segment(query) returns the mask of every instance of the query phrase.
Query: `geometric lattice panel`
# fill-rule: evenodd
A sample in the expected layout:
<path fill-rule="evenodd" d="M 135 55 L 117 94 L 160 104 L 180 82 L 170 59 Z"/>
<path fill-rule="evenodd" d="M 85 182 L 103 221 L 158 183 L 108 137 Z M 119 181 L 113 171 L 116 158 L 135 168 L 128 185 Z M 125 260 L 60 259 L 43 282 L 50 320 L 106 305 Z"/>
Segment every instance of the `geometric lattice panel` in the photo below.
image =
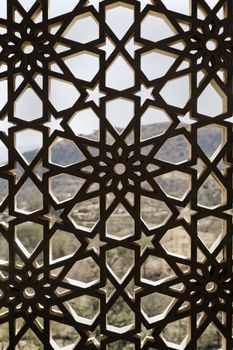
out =
<path fill-rule="evenodd" d="M 92 0 L 47 1 L 43 0 L 0 0 L 0 349 L 129 350 L 206 350 L 233 350 L 232 308 L 233 298 L 232 247 L 232 198 L 233 82 L 233 5 L 231 0 L 130 0 L 126 1 Z"/>

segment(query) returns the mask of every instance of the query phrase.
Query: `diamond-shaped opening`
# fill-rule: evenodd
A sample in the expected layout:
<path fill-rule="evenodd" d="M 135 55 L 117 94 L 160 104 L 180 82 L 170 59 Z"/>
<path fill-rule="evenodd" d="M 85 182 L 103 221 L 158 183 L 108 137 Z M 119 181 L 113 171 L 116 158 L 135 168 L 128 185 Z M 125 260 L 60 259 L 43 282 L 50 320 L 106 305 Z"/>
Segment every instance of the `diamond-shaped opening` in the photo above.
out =
<path fill-rule="evenodd" d="M 75 17 L 65 32 L 64 31 L 63 37 L 67 39 L 72 40 L 76 42 L 84 44 L 97 39 L 99 38 L 99 25 L 95 18 L 91 13 L 92 12 L 88 12 L 81 15 Z"/>
<path fill-rule="evenodd" d="M 207 157 L 212 160 L 216 157 L 224 145 L 225 144 L 224 139 L 224 130 L 225 128 L 215 124 L 212 124 L 208 125 L 198 129 L 197 138 L 198 136 L 198 144 L 201 148 Z"/>
<path fill-rule="evenodd" d="M 26 0 L 19 0 L 19 2 L 23 8 L 27 11 L 29 11 L 32 6 L 33 4 L 34 6 L 35 0 L 29 2 Z"/>
<path fill-rule="evenodd" d="M 190 156 L 190 144 L 186 138 L 182 135 L 177 135 L 166 140 L 159 150 L 156 154 L 155 158 L 156 158 L 165 162 L 171 163 L 174 164 L 180 164 L 185 162 L 189 160 Z"/>
<path fill-rule="evenodd" d="M 50 340 L 51 346 L 55 349 L 69 350 L 73 350 L 76 346 L 78 343 L 80 339 L 80 335 L 78 333 L 73 327 L 63 323 L 54 321 L 50 321 L 51 336 Z"/>
<path fill-rule="evenodd" d="M 56 78 L 51 78 L 49 79 L 50 87 L 50 101 L 56 110 L 59 111 L 67 109 L 72 107 L 78 99 L 80 95 L 79 91 L 76 88 L 72 83 Z"/>
<path fill-rule="evenodd" d="M 43 138 L 42 133 L 36 130 L 30 129 L 25 129 L 17 132 L 15 136 L 15 147 L 18 152 L 23 159 L 27 164 L 30 164 L 36 156 L 42 147 L 43 143 Z"/>
<path fill-rule="evenodd" d="M 2 233 L 0 231 L 0 244 L 1 248 L 0 253 L 0 262 L 3 264 L 9 261 L 9 244 L 8 242 Z"/>
<path fill-rule="evenodd" d="M 149 294 L 141 298 L 141 308 L 144 315 L 149 323 L 153 323 L 160 320 L 164 318 L 166 314 L 170 309 L 176 300 L 176 299 L 173 298 L 167 295 L 155 292 L 150 294 Z"/>
<path fill-rule="evenodd" d="M 85 108 L 87 109 L 80 110 L 74 114 L 74 115 L 68 123 L 73 132 L 76 136 L 78 136 L 97 141 L 99 140 L 99 119 L 95 112 L 94 112 L 92 108 Z"/>
<path fill-rule="evenodd" d="M 32 330 L 33 329 L 28 329 L 17 344 L 18 349 L 25 349 L 30 348 L 33 343 L 34 348 L 37 349 L 43 348 L 43 345 L 39 339 L 36 335 Z"/>
<path fill-rule="evenodd" d="M 209 349 L 213 348 L 214 349 L 222 349 L 223 342 L 223 338 L 221 334 L 218 329 L 217 329 L 213 323 L 210 323 L 209 325 L 201 335 L 197 341 L 197 350 Z"/>
<path fill-rule="evenodd" d="M 206 0 L 206 2 L 211 9 L 212 9 L 218 4 L 218 0 Z"/>
<path fill-rule="evenodd" d="M 42 101 L 39 97 L 31 87 L 26 87 L 21 94 L 17 99 L 15 103 L 15 108 L 14 117 L 30 122 L 30 121 L 35 120 L 42 117 L 43 109 Z"/>
<path fill-rule="evenodd" d="M 180 226 L 171 229 L 167 231 L 160 241 L 161 244 L 167 252 L 173 255 L 175 255 L 186 259 L 191 257 L 191 242 L 189 234 L 186 231 L 182 226 Z"/>
<path fill-rule="evenodd" d="M 8 180 L 1 178 L 0 179 L 0 205 L 1 205 L 8 195 L 8 190 L 9 192 L 8 185 Z"/>
<path fill-rule="evenodd" d="M 68 304 L 68 308 L 70 312 L 73 316 L 74 318 L 77 322 L 89 325 L 93 324 L 100 311 L 100 300 L 97 298 L 86 294 L 79 297 L 69 300 Z"/>
<path fill-rule="evenodd" d="M 56 165 L 63 167 L 67 167 L 73 164 L 82 162 L 85 158 L 83 154 L 80 150 L 75 144 L 74 142 L 68 139 L 57 137 L 54 141 L 52 145 L 50 146 L 49 151 L 50 162 Z"/>
<path fill-rule="evenodd" d="M 118 282 L 118 283 L 122 283 L 129 273 L 133 267 L 134 265 L 134 252 L 130 249 L 123 247 L 118 246 L 118 247 L 111 249 L 106 252 L 106 261 L 108 270 L 110 271 L 113 276 Z"/>
<path fill-rule="evenodd" d="M 225 220 L 216 217 L 210 216 L 205 217 L 205 218 L 198 220 L 197 224 L 198 236 L 207 248 L 211 251 L 217 246 L 225 233 Z"/>
<path fill-rule="evenodd" d="M 93 80 L 99 69 L 99 56 L 88 51 L 83 51 L 79 53 L 68 57 L 64 59 L 65 63 L 76 78 L 91 82 Z"/>
<path fill-rule="evenodd" d="M 120 91 L 127 89 L 133 86 L 135 82 L 135 74 L 133 69 L 121 54 L 118 54 L 118 55 L 107 69 L 106 72 L 106 86 L 113 89 Z"/>
<path fill-rule="evenodd" d="M 211 173 L 204 182 L 199 189 L 197 198 L 198 200 L 198 205 L 206 208 L 213 209 L 214 209 L 221 206 L 224 202 L 226 197 L 226 190 L 224 186 L 217 179 L 214 175 L 215 174 Z"/>
<path fill-rule="evenodd" d="M 19 247 L 26 257 L 30 257 L 30 256 L 35 250 L 39 244 L 43 239 L 43 226 L 39 224 L 28 221 L 21 224 L 16 225 L 16 242 Z"/>
<path fill-rule="evenodd" d="M 33 181 L 29 178 L 24 183 L 18 191 L 16 195 L 16 199 L 15 208 L 16 211 L 21 212 L 28 215 L 29 214 L 33 213 L 42 209 L 43 207 L 43 195 Z"/>
<path fill-rule="evenodd" d="M 123 98 L 118 98 L 111 100 L 106 103 L 106 117 L 116 131 L 120 134 L 122 133 L 132 119 L 134 115 L 134 102 L 130 100 Z"/>
<path fill-rule="evenodd" d="M 58 73 L 63 74 L 63 72 L 60 67 L 59 67 L 57 63 L 54 62 L 49 65 L 51 71 L 54 72 Z M 57 53 L 59 50 L 64 51 L 66 51 L 64 47 L 64 50 L 61 49 L 63 48 L 59 45 L 56 45 L 55 50 Z"/>
<path fill-rule="evenodd" d="M 50 188 L 50 192 L 54 199 L 57 203 L 61 203 L 72 199 L 78 192 L 84 183 L 86 181 L 83 179 L 72 175 L 66 174 L 64 174 L 66 173 L 54 176 L 49 179 Z"/>
<path fill-rule="evenodd" d="M 54 46 L 54 50 L 59 54 L 69 50 L 71 48 L 67 45 L 65 45 L 58 43 L 57 42 Z M 57 65 L 58 64 L 54 62 L 50 64 L 50 68 L 53 72 L 54 71 L 61 73 L 61 68 Z M 57 26 L 51 26 L 51 33 L 52 31 L 56 32 L 59 29 L 61 25 Z"/>
<path fill-rule="evenodd" d="M 159 200 L 155 199 L 149 197 L 141 196 L 141 218 L 144 222 L 148 229 L 150 230 L 163 225 L 167 222 L 171 215 L 171 211 L 170 210 L 164 202 Z"/>
<path fill-rule="evenodd" d="M 76 251 L 80 248 L 81 244 L 74 234 L 70 232 L 61 230 L 57 230 L 53 235 L 50 241 L 51 255 L 51 261 L 53 262 L 58 260 L 62 260 L 69 257 L 73 256 Z"/>
<path fill-rule="evenodd" d="M 95 197 L 97 198 L 89 199 L 87 200 L 79 203 L 74 206 L 69 215 L 70 220 L 71 220 L 75 227 L 83 230 L 89 232 L 91 232 L 99 221 L 100 214 L 100 210 L 99 197 Z"/>
<path fill-rule="evenodd" d="M 171 124 L 171 120 L 166 113 L 162 110 L 158 108 L 150 106 L 146 110 L 142 115 L 141 118 L 141 139 L 142 141 L 148 139 L 164 134 Z"/>
<path fill-rule="evenodd" d="M 190 75 L 184 75 L 186 76 L 179 77 L 175 79 L 172 79 L 167 82 L 162 89 L 160 93 L 164 100 L 170 105 L 175 107 L 184 108 L 188 101 L 190 97 Z"/>
<path fill-rule="evenodd" d="M 158 176 L 155 179 L 158 184 L 168 197 L 174 198 L 180 200 L 184 200 L 184 199 L 189 192 L 191 188 L 191 176 L 188 174 L 183 172 L 177 171 L 171 171 L 171 172 Z"/>
<path fill-rule="evenodd" d="M 190 318 L 187 317 L 182 319 L 172 322 L 166 325 L 162 332 L 160 333 L 166 344 L 171 347 L 177 349 L 181 349 L 179 350 L 185 349 L 187 343 L 190 337 Z"/>
<path fill-rule="evenodd" d="M 134 313 L 132 310 L 122 297 L 119 297 L 115 303 L 112 306 L 107 313 L 107 329 L 110 331 L 120 334 L 126 333 L 134 327 L 135 317 Z"/>
<path fill-rule="evenodd" d="M 198 113 L 203 114 L 210 117 L 214 117 L 224 113 L 227 112 L 227 97 L 220 87 L 219 87 L 215 81 L 216 80 L 211 80 L 211 81 L 206 87 L 201 94 L 198 99 L 197 109 Z"/>
<path fill-rule="evenodd" d="M 169 264 L 162 258 L 151 255 L 149 255 L 149 256 L 142 265 L 141 268 L 141 281 L 154 285 L 157 285 L 162 283 L 169 278 L 176 276 L 174 272 L 171 268 Z"/>
<path fill-rule="evenodd" d="M 148 80 L 151 80 L 163 77 L 168 71 L 176 60 L 176 56 L 167 53 L 159 50 L 152 50 L 141 55 L 141 68 L 143 72 L 146 76 Z"/>
<path fill-rule="evenodd" d="M 134 235 L 134 220 L 129 213 L 122 204 L 119 204 L 109 217 L 106 222 L 107 236 L 114 239 L 118 240 L 122 240 Z"/>
<path fill-rule="evenodd" d="M 83 288 L 87 288 L 97 283 L 98 283 L 100 275 L 100 271 L 99 267 L 92 257 L 88 257 L 87 258 L 77 261 L 66 275 L 66 279 L 70 284 Z"/>
<path fill-rule="evenodd" d="M 141 24 L 141 35 L 143 39 L 146 39 L 155 42 L 160 41 L 175 35 L 177 33 L 175 29 L 165 15 L 153 11 L 149 11 L 145 18 L 143 20 Z"/>
<path fill-rule="evenodd" d="M 134 21 L 134 10 L 133 6 L 124 3 L 119 1 L 112 4 L 106 7 L 106 22 L 109 27 L 112 31 L 117 37 L 118 39 L 122 39 L 132 25 Z"/>

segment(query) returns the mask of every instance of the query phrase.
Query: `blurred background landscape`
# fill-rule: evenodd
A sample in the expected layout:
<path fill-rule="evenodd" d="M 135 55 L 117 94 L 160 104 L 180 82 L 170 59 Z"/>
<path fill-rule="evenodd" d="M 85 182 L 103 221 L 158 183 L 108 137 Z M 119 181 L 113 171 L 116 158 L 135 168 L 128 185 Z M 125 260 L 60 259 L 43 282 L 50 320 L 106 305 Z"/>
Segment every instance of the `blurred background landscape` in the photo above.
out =
<path fill-rule="evenodd" d="M 168 252 L 190 258 L 190 238 L 181 226 L 169 231 L 162 239 L 162 244 Z M 169 196 L 181 199 L 190 189 L 190 179 L 183 173 L 174 173 L 167 173 L 156 181 Z M 169 210 L 158 201 L 144 197 L 142 204 L 141 216 L 151 228 L 161 225 L 169 214 Z M 176 136 L 159 151 L 157 158 L 178 163 L 186 158 L 189 153 L 189 145 L 182 136 Z M 107 232 L 111 235 L 121 237 L 133 234 L 132 227 L 132 221 L 125 208 L 121 205 L 112 215 L 107 225 Z M 122 276 L 133 263 L 133 252 L 120 246 L 107 254 L 106 258 L 108 265 L 117 276 Z M 16 236 L 30 254 L 44 236 L 40 225 L 27 222 L 18 226 Z M 79 247 L 79 243 L 74 235 L 61 231 L 51 241 L 53 261 L 74 252 Z M 155 282 L 175 274 L 164 260 L 149 259 L 142 265 L 141 277 L 148 280 Z M 198 235 L 209 249 L 222 232 L 223 228 L 221 220 L 213 217 L 209 217 L 198 222 Z M 122 298 L 117 300 L 107 315 L 107 322 L 116 327 L 123 327 L 134 323 L 134 315 Z M 67 200 L 76 193 L 81 184 L 78 177 L 63 176 L 57 178 L 52 184 L 52 191 L 59 201 Z M 149 318 L 162 314 L 169 306 L 172 300 L 164 294 L 154 293 L 142 299 L 141 307 L 143 311 Z M 98 219 L 98 203 L 93 199 L 78 208 L 73 214 L 74 221 L 85 228 L 92 227 Z M 211 156 L 214 149 L 218 149 L 222 143 L 222 131 L 211 126 L 203 129 L 198 136 L 198 144 Z M 68 302 L 78 316 L 89 319 L 98 314 L 99 306 L 97 299 L 83 296 L 80 300 Z M 221 190 L 209 179 L 201 189 L 198 196 L 200 204 L 212 207 L 220 204 L 222 200 Z M 98 279 L 99 271 L 92 259 L 79 262 L 78 268 L 74 269 L 69 277 L 75 280 L 88 282 L 92 279 Z M 53 163 L 62 164 L 65 158 L 69 163 L 76 163 L 79 157 L 65 140 L 57 143 L 53 148 L 52 159 Z M 188 321 L 184 319 L 175 324 L 170 324 L 162 333 L 166 340 L 178 344 L 182 342 L 188 333 Z M 29 183 L 20 194 L 17 203 L 21 210 L 33 211 L 41 205 L 39 195 L 33 193 L 32 183 Z M 212 324 L 203 334 L 198 341 L 198 350 L 217 350 L 221 345 L 221 336 Z M 76 332 L 63 324 L 56 324 L 53 328 L 53 339 L 61 347 L 68 346 L 78 339 Z M 18 350 L 42 350 L 42 346 L 31 330 L 22 339 L 17 347 Z M 142 126 L 145 138 L 160 134 L 168 126 L 160 123 Z M 108 350 L 134 350 L 133 345 L 124 341 L 120 341 L 108 346 Z M 8 260 L 8 247 L 0 234 L 1 251 L 0 260 Z M 0 329 L 0 338 L 2 345 L 7 344 L 7 333 L 3 326 Z M 23 157 L 29 161 L 33 159 L 38 150 L 25 152 Z M 0 188 L 0 194 L 3 200 L 6 190 L 3 184 Z M 43 264 L 43 256 L 37 258 L 37 264 Z M 146 237 L 143 237 L 141 244 L 146 245 Z M 132 292 L 134 288 L 133 282 L 129 288 Z M 114 289 L 110 285 L 108 295 Z M 203 255 L 199 254 L 198 259 L 203 260 Z"/>

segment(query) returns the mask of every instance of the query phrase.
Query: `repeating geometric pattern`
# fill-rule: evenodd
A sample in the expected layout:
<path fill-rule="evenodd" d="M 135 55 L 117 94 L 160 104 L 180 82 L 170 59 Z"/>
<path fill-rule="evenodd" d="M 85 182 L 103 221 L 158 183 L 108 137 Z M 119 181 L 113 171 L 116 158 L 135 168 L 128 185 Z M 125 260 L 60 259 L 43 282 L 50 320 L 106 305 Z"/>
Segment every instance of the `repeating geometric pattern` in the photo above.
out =
<path fill-rule="evenodd" d="M 183 0 L 179 2 L 166 0 L 87 0 L 69 0 L 62 9 L 56 0 L 2 0 L 0 18 L 0 144 L 2 155 L 0 169 L 0 349 L 99 349 L 104 350 L 157 349 L 214 349 L 229 350 L 233 348 L 232 320 L 233 285 L 232 264 L 232 160 L 233 6 L 231 0 Z M 90 128 L 91 132 L 84 132 L 87 124 Z M 119 13 L 123 22 L 117 24 Z"/>

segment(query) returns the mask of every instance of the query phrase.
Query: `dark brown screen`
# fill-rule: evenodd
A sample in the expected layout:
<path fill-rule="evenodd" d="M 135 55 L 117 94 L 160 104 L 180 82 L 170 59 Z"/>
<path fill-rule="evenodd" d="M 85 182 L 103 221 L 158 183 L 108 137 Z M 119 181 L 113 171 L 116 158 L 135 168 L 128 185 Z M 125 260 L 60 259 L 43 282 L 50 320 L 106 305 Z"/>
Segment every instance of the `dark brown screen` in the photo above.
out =
<path fill-rule="evenodd" d="M 232 147 L 233 11 L 232 0 L 130 0 L 126 1 L 92 0 L 37 0 L 0 0 L 0 349 L 37 350 L 41 349 L 162 350 L 233 350 L 232 321 L 232 296 L 233 290 L 232 267 Z"/>

